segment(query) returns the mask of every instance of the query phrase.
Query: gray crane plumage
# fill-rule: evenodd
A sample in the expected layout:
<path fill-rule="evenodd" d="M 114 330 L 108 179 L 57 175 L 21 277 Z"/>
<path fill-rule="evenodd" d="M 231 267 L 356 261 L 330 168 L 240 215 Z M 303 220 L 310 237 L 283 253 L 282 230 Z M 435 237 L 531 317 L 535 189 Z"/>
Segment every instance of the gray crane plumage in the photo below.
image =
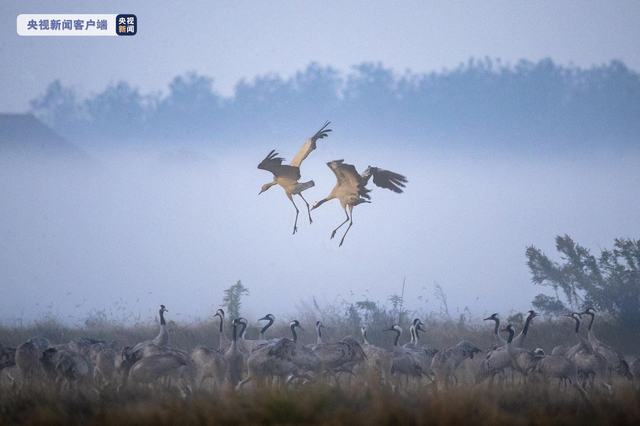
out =
<path fill-rule="evenodd" d="M 473 359 L 476 353 L 482 353 L 482 350 L 472 343 L 465 340 L 460 342 L 455 347 L 450 347 L 438 352 L 433 358 L 431 368 L 435 374 L 438 391 L 442 390 L 451 383 L 453 379 L 457 381 L 454 374 L 460 364 L 467 359 Z"/>
<path fill-rule="evenodd" d="M 558 345 L 553 348 L 551 355 L 556 356 L 565 356 L 565 355 L 571 348 L 571 346 L 567 345 Z"/>
<path fill-rule="evenodd" d="M 528 374 L 528 371 L 532 364 L 540 355 L 535 350 L 531 351 L 523 348 L 513 346 L 515 331 L 514 327 L 510 324 L 502 331 L 507 331 L 509 334 L 509 338 L 507 341 L 506 349 L 508 354 L 512 361 L 511 365 L 514 370 L 522 374 L 526 378 Z"/>
<path fill-rule="evenodd" d="M 375 167 L 370 166 L 360 175 L 354 166 L 346 163 L 342 159 L 333 161 L 327 163 L 327 165 L 334 173 L 337 179 L 337 183 L 329 195 L 325 198 L 314 203 L 312 210 L 316 209 L 326 202 L 333 199 L 338 198 L 346 216 L 346 220 L 335 229 L 331 235 L 331 239 L 334 237 L 338 229 L 348 222 L 350 222 L 348 227 L 343 236 L 339 245 L 342 246 L 345 238 L 353 223 L 353 207 L 363 203 L 369 203 L 370 198 L 369 193 L 372 190 L 365 188 L 372 176 L 375 185 L 382 188 L 388 189 L 396 193 L 402 193 L 407 181 L 405 176 L 389 171 Z"/>
<path fill-rule="evenodd" d="M 293 195 L 299 195 L 307 206 L 310 223 L 313 222 L 311 217 L 309 205 L 302 195 L 302 192 L 314 186 L 314 180 L 302 183 L 298 182 L 301 177 L 300 170 L 300 165 L 316 147 L 316 141 L 328 136 L 328 132 L 333 130 L 325 128 L 331 123 L 327 121 L 321 129 L 317 132 L 303 145 L 289 165 L 283 165 L 284 158 L 278 157 L 278 153 L 272 150 L 258 166 L 258 169 L 266 170 L 272 173 L 274 177 L 273 181 L 262 186 L 260 193 L 261 194 L 276 184 L 281 186 L 292 203 L 296 211 L 296 216 L 294 224 L 293 234 L 297 233 L 297 222 L 299 211 L 293 199 Z"/>
<path fill-rule="evenodd" d="M 196 369 L 196 386 L 201 388 L 204 382 L 208 378 L 213 378 L 217 388 L 221 389 L 227 377 L 229 367 L 223 353 L 218 349 L 210 348 L 204 345 L 200 345 L 192 350 L 190 357 L 194 364 Z M 222 325 L 222 320 L 224 312 L 220 315 L 217 311 L 215 316 L 220 316 L 221 320 L 220 324 Z"/>
<path fill-rule="evenodd" d="M 153 341 L 154 344 L 162 346 L 170 346 L 170 337 L 164 317 L 164 312 L 169 312 L 164 305 L 160 305 L 159 313 L 160 319 L 160 330 L 158 335 Z"/>
<path fill-rule="evenodd" d="M 262 332 L 262 339 L 247 361 L 248 377 L 237 385 L 238 390 L 242 389 L 244 385 L 253 380 L 257 381 L 259 387 L 263 387 L 265 379 L 272 377 L 278 377 L 282 382 L 284 378 L 292 375 L 297 377 L 301 376 L 299 367 L 292 362 L 286 359 L 269 355 L 274 346 L 282 339 L 273 339 L 265 340 Z M 295 320 L 290 322 L 293 342 L 297 344 L 297 335 L 294 328 L 299 327 L 299 322 Z M 260 320 L 269 320 L 269 325 L 262 329 L 266 332 L 266 328 L 272 324 L 274 320 L 273 315 L 269 314 Z"/>
<path fill-rule="evenodd" d="M 366 359 L 366 355 L 359 343 L 352 338 L 345 338 L 338 342 L 325 343 L 321 341 L 311 348 L 322 361 L 324 370 L 328 373 L 332 374 L 338 369 L 344 366 L 348 366 L 350 368 L 356 364 L 362 362 Z"/>
<path fill-rule="evenodd" d="M 39 336 L 34 336 L 27 341 L 21 344 L 16 348 L 15 357 L 15 363 L 20 373 L 21 382 L 20 386 L 22 387 L 40 371 L 41 369 L 40 359 L 45 351 L 47 350 L 50 344 L 46 338 Z"/>
<path fill-rule="evenodd" d="M 361 328 L 362 339 L 363 338 L 362 348 L 366 356 L 365 362 L 358 365 L 354 371 L 368 379 L 373 378 L 386 385 L 391 385 L 392 357 L 390 353 L 386 349 L 370 344 L 367 338 L 366 327 Z"/>
<path fill-rule="evenodd" d="M 594 351 L 602 355 L 607 360 L 609 377 L 611 380 L 612 371 L 615 371 L 620 376 L 632 381 L 633 376 L 630 371 L 629 366 L 623 355 L 612 347 L 599 341 L 596 337 L 593 329 L 592 328 L 595 318 L 596 311 L 592 308 L 587 308 L 583 314 L 589 315 L 591 318 L 588 328 L 588 339 L 592 346 Z"/>
<path fill-rule="evenodd" d="M 525 319 L 525 323 L 523 329 L 513 340 L 511 344 L 513 348 L 523 348 L 525 339 L 532 320 L 539 315 L 539 314 L 532 310 L 527 312 Z"/>
<path fill-rule="evenodd" d="M 278 359 L 283 359 L 294 364 L 302 371 L 312 372 L 315 379 L 319 378 L 323 369 L 323 362 L 313 350 L 305 345 L 297 342 L 297 335 L 294 329 L 297 327 L 304 331 L 297 320 L 291 321 L 291 329 L 293 336 L 293 340 L 286 338 L 280 339 L 276 344 L 271 347 L 267 353 L 267 357 L 274 357 Z"/>
<path fill-rule="evenodd" d="M 575 362 L 577 367 L 585 374 L 587 378 L 591 378 L 591 384 L 592 388 L 596 381 L 601 385 L 611 391 L 611 386 L 604 381 L 607 376 L 607 362 L 605 357 L 593 350 L 593 347 L 589 341 L 580 335 L 579 331 L 581 323 L 581 319 L 579 313 L 565 315 L 575 320 L 576 324 L 575 332 L 578 344 L 571 348 L 565 355 L 567 358 L 571 358 Z"/>
<path fill-rule="evenodd" d="M 396 336 L 394 340 L 394 346 L 390 354 L 392 358 L 392 366 L 391 373 L 397 375 L 397 380 L 396 389 L 398 389 L 400 384 L 400 379 L 403 374 L 406 378 L 406 384 L 408 385 L 409 376 L 420 379 L 423 373 L 419 363 L 415 358 L 414 354 L 411 350 L 399 346 L 399 340 L 402 333 L 402 329 L 398 324 L 394 324 L 393 326 L 383 331 L 392 331 L 396 332 Z"/>
<path fill-rule="evenodd" d="M 235 318 L 232 323 L 232 340 L 231 345 L 224 355 L 224 357 L 228 365 L 228 380 L 234 389 L 242 380 L 242 375 L 244 370 L 245 362 L 244 356 L 241 352 L 237 342 L 238 334 L 237 326 L 241 323 Z"/>
<path fill-rule="evenodd" d="M 40 362 L 46 375 L 50 380 L 60 384 L 64 381 L 68 389 L 75 389 L 80 381 L 88 383 L 93 379 L 93 366 L 89 360 L 82 354 L 71 349 L 65 345 L 57 345 L 59 346 L 49 347 L 42 355 Z"/>
<path fill-rule="evenodd" d="M 213 317 L 220 317 L 219 332 L 219 351 L 224 354 L 227 351 L 231 344 L 231 340 L 228 337 L 224 328 L 224 323 L 225 313 L 223 309 L 218 309 Z"/>
<path fill-rule="evenodd" d="M 11 367 L 15 365 L 15 360 L 16 348 L 10 347 L 5 347 L 0 343 L 0 370 Z"/>
<path fill-rule="evenodd" d="M 498 313 L 495 313 L 490 316 L 484 319 L 484 321 L 486 321 L 490 320 L 495 322 L 494 331 L 494 336 L 495 340 L 496 348 L 499 348 L 506 345 L 507 341 L 499 334 L 500 321 L 500 317 Z"/>
<path fill-rule="evenodd" d="M 90 346 L 89 357 L 95 368 L 94 377 L 99 381 L 102 386 L 108 386 L 114 382 L 116 378 L 116 360 L 119 349 L 118 349 L 115 340 L 109 344 L 105 343 L 95 343 Z"/>

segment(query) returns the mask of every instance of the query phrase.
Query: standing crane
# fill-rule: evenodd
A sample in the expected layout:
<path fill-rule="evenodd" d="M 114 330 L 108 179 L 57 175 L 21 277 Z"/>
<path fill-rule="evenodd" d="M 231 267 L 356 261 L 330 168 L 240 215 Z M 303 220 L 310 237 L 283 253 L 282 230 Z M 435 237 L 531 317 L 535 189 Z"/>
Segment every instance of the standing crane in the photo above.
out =
<path fill-rule="evenodd" d="M 307 141 L 298 152 L 289 165 L 283 165 L 284 158 L 276 156 L 279 154 L 273 149 L 262 162 L 258 165 L 258 169 L 266 170 L 272 173 L 274 177 L 273 181 L 263 185 L 259 195 L 266 191 L 273 186 L 277 184 L 284 189 L 287 196 L 294 206 L 296 213 L 296 218 L 294 224 L 293 234 L 297 233 L 297 222 L 299 211 L 293 199 L 293 195 L 299 195 L 307 206 L 310 223 L 312 222 L 309 205 L 301 193 L 315 185 L 313 180 L 301 183 L 297 182 L 301 178 L 300 169 L 300 165 L 316 147 L 316 141 L 328 136 L 332 129 L 325 129 L 331 123 L 327 121 L 322 128 Z"/>
<path fill-rule="evenodd" d="M 339 247 L 343 244 L 345 237 L 352 225 L 353 207 L 363 203 L 369 203 L 370 197 L 368 193 L 372 190 L 365 188 L 372 176 L 374 184 L 379 187 L 389 189 L 396 193 L 402 193 L 407 181 L 406 177 L 402 175 L 375 167 L 370 166 L 360 175 L 354 166 L 346 163 L 342 159 L 333 161 L 327 163 L 327 166 L 335 173 L 338 182 L 329 195 L 323 199 L 314 203 L 311 211 L 317 208 L 328 201 L 337 198 L 339 201 L 346 215 L 346 220 L 335 229 L 330 236 L 332 240 L 339 228 L 350 221 L 350 223 L 341 240 Z M 350 210 L 347 214 L 347 206 Z"/>
<path fill-rule="evenodd" d="M 593 350 L 601 354 L 607 360 L 609 376 L 609 380 L 611 381 L 612 371 L 615 370 L 619 376 L 624 377 L 631 381 L 633 377 L 629 369 L 629 365 L 622 354 L 614 348 L 599 341 L 596 337 L 592 328 L 594 321 L 596 312 L 593 308 L 589 307 L 580 315 L 589 315 L 591 318 L 588 328 L 588 341 L 592 344 Z"/>

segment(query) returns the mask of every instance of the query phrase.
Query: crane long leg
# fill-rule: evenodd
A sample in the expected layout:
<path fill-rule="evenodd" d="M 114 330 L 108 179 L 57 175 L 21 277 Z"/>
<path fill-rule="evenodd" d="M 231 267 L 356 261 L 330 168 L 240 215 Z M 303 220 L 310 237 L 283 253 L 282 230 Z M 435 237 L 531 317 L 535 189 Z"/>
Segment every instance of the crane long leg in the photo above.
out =
<path fill-rule="evenodd" d="M 339 247 L 341 247 L 347 234 L 351 227 L 353 223 L 353 206 L 351 205 L 349 205 L 349 212 L 351 217 L 350 218 L 350 223 L 341 240 Z"/>
<path fill-rule="evenodd" d="M 299 212 L 299 210 L 293 200 L 293 196 L 287 193 L 288 198 L 290 199 L 296 211 L 296 216 L 294 224 L 293 234 L 295 234 L 297 230 L 297 223 Z"/>
<path fill-rule="evenodd" d="M 346 206 L 344 210 L 346 215 L 346 220 L 333 231 L 331 236 L 330 239 L 333 239 L 338 229 L 348 222 L 350 219 L 349 215 L 346 211 Z"/>
<path fill-rule="evenodd" d="M 301 195 L 303 194 L 298 194 L 303 200 L 307 206 L 308 212 L 310 223 L 311 225 L 313 222 L 310 213 L 310 207 L 308 203 L 305 198 Z"/>

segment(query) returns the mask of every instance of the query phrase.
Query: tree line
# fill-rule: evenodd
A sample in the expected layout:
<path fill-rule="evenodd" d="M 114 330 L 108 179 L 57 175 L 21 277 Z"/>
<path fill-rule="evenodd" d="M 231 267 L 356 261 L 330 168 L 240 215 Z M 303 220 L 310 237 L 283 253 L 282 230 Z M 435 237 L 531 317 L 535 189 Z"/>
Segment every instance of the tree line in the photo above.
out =
<path fill-rule="evenodd" d="M 494 143 L 501 147 L 525 146 L 532 143 L 587 148 L 604 144 L 633 145 L 640 135 L 640 75 L 619 61 L 587 68 L 559 65 L 548 59 L 532 62 L 523 60 L 511 65 L 489 59 L 471 60 L 454 69 L 430 73 L 398 72 L 379 63 L 364 63 L 353 67 L 347 73 L 315 63 L 287 78 L 274 74 L 260 75 L 251 80 L 241 80 L 236 85 L 232 96 L 224 97 L 215 91 L 213 78 L 193 72 L 174 77 L 165 93 L 142 94 L 139 89 L 122 80 L 82 100 L 72 88 L 54 80 L 42 95 L 31 101 L 31 111 L 65 137 L 73 141 L 127 140 L 144 141 L 185 139 L 222 143 L 247 144 L 257 136 L 277 138 L 299 136 L 299 130 L 292 123 L 313 127 L 327 119 L 340 122 L 345 136 L 405 141 L 426 144 L 445 137 L 453 143 Z"/>

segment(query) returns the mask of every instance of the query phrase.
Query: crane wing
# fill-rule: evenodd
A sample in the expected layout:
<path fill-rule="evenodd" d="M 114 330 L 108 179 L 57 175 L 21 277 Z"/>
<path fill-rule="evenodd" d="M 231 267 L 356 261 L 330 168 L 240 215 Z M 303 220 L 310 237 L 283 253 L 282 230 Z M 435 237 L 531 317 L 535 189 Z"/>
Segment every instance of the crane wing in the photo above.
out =
<path fill-rule="evenodd" d="M 359 344 L 354 345 L 344 341 L 341 342 L 329 343 L 317 345 L 313 346 L 313 350 L 327 367 L 336 368 L 345 363 L 358 362 L 364 361 L 367 358 Z"/>
<path fill-rule="evenodd" d="M 335 160 L 327 163 L 328 167 L 333 171 L 336 176 L 337 180 L 339 186 L 349 186 L 358 187 L 361 183 L 362 179 L 353 165 L 345 163 L 344 164 L 344 160 Z"/>
<path fill-rule="evenodd" d="M 342 159 L 329 162 L 327 164 L 335 174 L 337 179 L 337 186 L 345 188 L 351 188 L 354 192 L 357 191 L 358 195 L 367 199 L 371 199 L 367 192 L 371 192 L 366 187 L 367 181 L 363 179 L 354 166 L 346 163 Z"/>
<path fill-rule="evenodd" d="M 296 344 L 291 340 L 287 338 L 281 338 L 274 346 L 269 349 L 267 356 L 270 357 L 277 357 L 275 358 L 290 360 L 296 351 Z"/>
<path fill-rule="evenodd" d="M 386 170 L 369 166 L 361 176 L 366 185 L 371 177 L 373 177 L 373 183 L 379 187 L 389 189 L 396 193 L 403 193 L 402 189 L 408 181 L 405 176 Z"/>
<path fill-rule="evenodd" d="M 333 130 L 325 128 L 331 123 L 328 120 L 321 129 L 317 132 L 308 140 L 305 143 L 299 151 L 295 156 L 289 165 L 296 167 L 300 167 L 301 164 L 307 157 L 316 147 L 316 141 L 323 138 L 328 136 L 328 132 Z"/>
<path fill-rule="evenodd" d="M 475 353 L 482 353 L 482 350 L 477 347 L 477 346 L 470 342 L 465 340 L 466 341 L 462 341 L 456 345 L 454 351 L 461 356 L 467 358 L 473 359 Z"/>
<path fill-rule="evenodd" d="M 281 165 L 285 158 L 277 157 L 278 153 L 272 150 L 261 162 L 258 166 L 258 170 L 259 169 L 270 171 L 273 173 L 276 168 Z"/>

